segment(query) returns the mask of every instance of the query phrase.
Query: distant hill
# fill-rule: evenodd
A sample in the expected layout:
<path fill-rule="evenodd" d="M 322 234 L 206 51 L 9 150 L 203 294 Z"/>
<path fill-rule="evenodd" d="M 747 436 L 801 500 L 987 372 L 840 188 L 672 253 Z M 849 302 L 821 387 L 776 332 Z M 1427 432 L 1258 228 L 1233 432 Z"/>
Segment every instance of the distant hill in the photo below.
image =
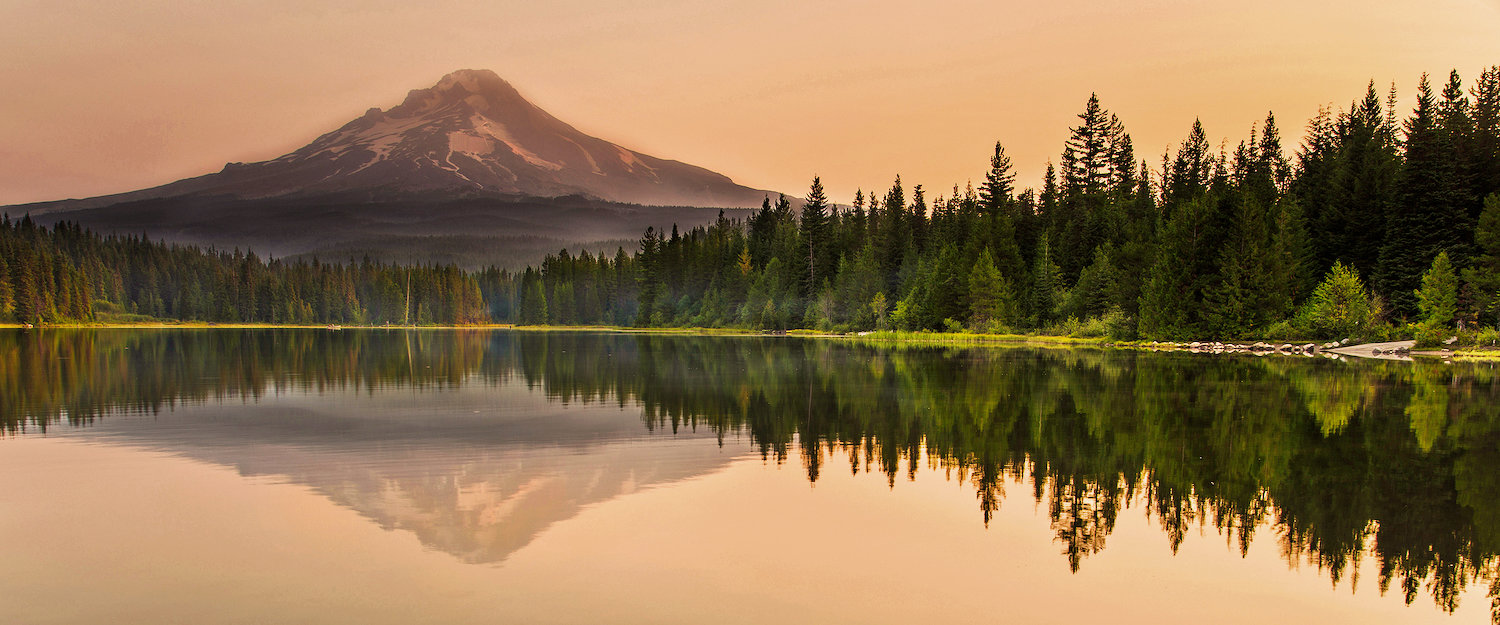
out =
<path fill-rule="evenodd" d="M 356 249 L 381 258 L 424 261 L 452 258 L 452 237 L 462 237 L 470 248 L 482 249 L 486 240 L 500 246 L 524 241 L 548 249 L 585 242 L 638 238 L 646 226 L 686 228 L 715 220 L 719 209 L 754 208 L 773 192 L 748 188 L 708 169 L 646 155 L 582 133 L 527 101 L 508 83 L 488 70 L 459 70 L 444 77 L 433 87 L 411 91 L 400 105 L 385 110 L 375 109 L 287 155 L 259 163 L 229 163 L 219 172 L 138 191 L 93 198 L 11 206 L 0 209 L 13 215 L 29 213 L 42 222 L 69 220 L 101 232 L 149 233 L 151 237 L 221 247 L 250 247 L 274 255 L 324 254 L 333 258 Z M 469 250 L 460 264 L 516 264 L 513 251 L 497 250 L 491 259 Z"/>

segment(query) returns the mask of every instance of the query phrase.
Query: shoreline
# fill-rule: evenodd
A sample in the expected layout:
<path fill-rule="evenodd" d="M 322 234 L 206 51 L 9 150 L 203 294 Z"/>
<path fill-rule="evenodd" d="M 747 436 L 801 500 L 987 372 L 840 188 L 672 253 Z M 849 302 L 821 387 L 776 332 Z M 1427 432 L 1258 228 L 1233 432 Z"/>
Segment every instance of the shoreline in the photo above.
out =
<path fill-rule="evenodd" d="M 356 325 L 186 322 L 157 321 L 153 322 L 111 322 L 45 325 L 34 327 L 11 323 L 0 323 L 0 330 L 34 329 L 39 330 L 305 330 L 400 330 L 404 331 L 503 330 L 533 332 L 604 332 L 626 334 L 807 338 L 865 343 L 927 345 L 1118 349 L 1122 350 L 1227 355 L 1323 357 L 1333 359 L 1343 357 L 1366 358 L 1349 352 L 1342 347 L 1329 348 L 1323 343 L 1254 342 L 1236 341 L 1203 341 L 1187 343 L 1167 341 L 1115 341 L 1102 337 L 1079 337 L 1048 335 L 881 331 L 841 334 L 801 329 L 773 332 L 731 328 L 643 328 L 620 326 L 567 326 L 498 324 L 399 326 L 387 325 Z M 1403 360 L 1415 357 L 1485 361 L 1500 361 L 1500 348 L 1464 348 L 1459 350 L 1409 350 Z M 1214 346 L 1246 347 L 1251 345 L 1264 346 L 1260 350 L 1218 349 Z M 1307 345 L 1315 346 L 1313 350 L 1301 351 Z"/>

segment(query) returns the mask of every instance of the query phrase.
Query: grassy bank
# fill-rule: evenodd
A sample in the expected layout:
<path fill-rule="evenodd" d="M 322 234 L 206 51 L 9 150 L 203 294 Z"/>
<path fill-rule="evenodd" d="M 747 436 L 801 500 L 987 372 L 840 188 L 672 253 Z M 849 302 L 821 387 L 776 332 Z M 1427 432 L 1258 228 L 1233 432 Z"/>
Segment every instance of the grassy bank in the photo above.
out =
<path fill-rule="evenodd" d="M 1114 344 L 1102 338 L 1081 338 L 1065 336 L 1013 334 L 991 334 L 960 332 L 951 333 L 944 332 L 879 331 L 866 333 L 838 335 L 813 335 L 866 343 L 914 343 L 952 345 L 1024 345 L 1028 346 L 1091 347 L 1100 347 Z"/>
<path fill-rule="evenodd" d="M 1500 362 L 1500 348 L 1492 347 L 1475 347 L 1471 348 L 1465 348 L 1452 352 L 1449 356 L 1456 360 L 1480 361 L 1491 362 Z"/>
<path fill-rule="evenodd" d="M 921 343 L 967 345 L 994 344 L 1022 345 L 1099 346 L 1107 344 L 1106 339 L 1043 335 L 962 333 L 913 331 L 886 331 L 842 334 L 800 329 L 779 333 L 737 328 L 673 327 L 663 328 L 644 328 L 628 326 L 591 325 L 585 326 L 482 324 L 456 326 L 425 325 L 421 326 L 378 325 L 374 326 L 345 325 L 341 326 L 255 323 L 223 323 L 148 319 L 51 324 L 43 325 L 42 329 L 332 329 L 504 329 L 534 332 L 608 332 L 665 335 L 718 336 L 782 336 L 844 340 L 874 343 Z M 0 324 L 0 328 L 19 329 L 24 327 L 17 324 Z"/>

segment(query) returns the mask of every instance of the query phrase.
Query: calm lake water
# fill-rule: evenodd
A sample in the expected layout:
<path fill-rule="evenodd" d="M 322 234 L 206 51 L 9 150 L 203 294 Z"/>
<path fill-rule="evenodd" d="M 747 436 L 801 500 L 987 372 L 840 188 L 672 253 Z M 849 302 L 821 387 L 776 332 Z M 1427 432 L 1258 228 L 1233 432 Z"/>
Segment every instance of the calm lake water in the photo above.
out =
<path fill-rule="evenodd" d="M 0 331 L 0 623 L 886 623 L 947 622 L 1500 623 L 1500 373 L 1491 365 L 1145 354 L 1093 350 L 892 348 L 800 339 L 492 331 L 211 330 Z"/>

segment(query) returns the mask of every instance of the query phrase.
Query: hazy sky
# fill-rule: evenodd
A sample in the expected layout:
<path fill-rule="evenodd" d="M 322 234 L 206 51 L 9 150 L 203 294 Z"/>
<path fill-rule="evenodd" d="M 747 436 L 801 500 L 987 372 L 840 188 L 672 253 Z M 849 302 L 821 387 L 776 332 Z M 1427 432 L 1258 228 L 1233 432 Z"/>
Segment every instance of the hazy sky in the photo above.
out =
<path fill-rule="evenodd" d="M 1201 116 L 1212 141 L 1238 141 L 1271 110 L 1288 138 L 1296 138 L 1321 103 L 1345 106 L 1374 78 L 1382 93 L 1395 81 L 1406 105 L 1422 71 L 1443 77 L 1454 67 L 1467 80 L 1500 60 L 1500 0 L 1272 0 L 1253 2 L 1055 0 L 902 3 L 755 0 L 339 1 L 0 0 L 0 204 L 89 196 L 131 190 L 219 170 L 225 162 L 265 160 L 288 152 L 374 107 L 388 108 L 456 68 L 491 68 L 540 106 L 581 130 L 643 152 L 708 167 L 749 186 L 802 193 L 816 172 L 838 201 L 848 201 L 856 187 L 885 189 L 896 173 L 937 193 L 982 177 L 995 140 L 1004 141 L 1018 168 L 1021 186 L 1036 186 L 1047 159 L 1054 160 L 1090 92 L 1121 117 L 1140 154 L 1154 163 Z"/>

